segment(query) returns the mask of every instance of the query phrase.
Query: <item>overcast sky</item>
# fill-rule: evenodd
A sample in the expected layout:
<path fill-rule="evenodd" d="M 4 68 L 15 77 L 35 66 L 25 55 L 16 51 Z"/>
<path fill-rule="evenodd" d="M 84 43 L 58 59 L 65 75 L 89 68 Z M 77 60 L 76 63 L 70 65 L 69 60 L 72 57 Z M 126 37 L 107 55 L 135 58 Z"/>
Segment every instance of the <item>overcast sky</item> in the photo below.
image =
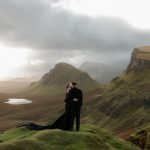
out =
<path fill-rule="evenodd" d="M 150 12 L 149 5 L 150 4 L 149 0 L 0 0 L 0 78 L 12 77 L 31 76 L 39 74 L 43 74 L 48 71 L 54 64 L 62 61 L 70 63 L 78 67 L 85 61 L 100 62 L 118 67 L 125 67 L 129 61 L 133 48 L 145 45 L 150 45 L 150 23 L 149 16 Z"/>

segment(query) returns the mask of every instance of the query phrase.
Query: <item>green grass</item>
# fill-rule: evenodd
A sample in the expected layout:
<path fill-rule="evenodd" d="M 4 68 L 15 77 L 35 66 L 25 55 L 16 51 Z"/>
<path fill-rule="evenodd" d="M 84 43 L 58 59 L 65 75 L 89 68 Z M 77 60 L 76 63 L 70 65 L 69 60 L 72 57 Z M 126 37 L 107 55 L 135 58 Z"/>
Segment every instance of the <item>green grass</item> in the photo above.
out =
<path fill-rule="evenodd" d="M 128 142 L 127 142 L 106 130 L 105 130 L 93 125 L 82 125 L 81 127 L 81 131 L 78 132 L 74 131 L 65 131 L 57 129 L 51 130 L 35 131 L 31 131 L 27 129 L 23 128 L 14 128 L 4 132 L 0 134 L 0 150 L 141 150 L 134 145 Z"/>

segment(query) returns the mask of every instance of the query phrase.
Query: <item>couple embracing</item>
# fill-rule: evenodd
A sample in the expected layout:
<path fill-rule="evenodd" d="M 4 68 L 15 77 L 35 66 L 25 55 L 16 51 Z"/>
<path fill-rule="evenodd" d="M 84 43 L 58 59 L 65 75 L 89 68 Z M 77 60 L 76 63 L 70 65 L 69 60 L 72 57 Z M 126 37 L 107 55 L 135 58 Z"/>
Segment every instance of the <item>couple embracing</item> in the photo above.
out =
<path fill-rule="evenodd" d="M 65 101 L 65 112 L 55 121 L 51 124 L 46 125 L 44 126 L 33 123 L 30 123 L 18 125 L 18 127 L 22 127 L 24 126 L 29 129 L 32 130 L 36 130 L 53 129 L 60 129 L 68 131 L 73 131 L 73 128 L 75 120 L 76 120 L 76 131 L 79 131 L 80 129 L 80 113 L 82 105 L 82 91 L 78 88 L 76 87 L 77 83 L 75 82 L 70 82 L 68 86 L 67 87 Z"/>
<path fill-rule="evenodd" d="M 79 131 L 80 127 L 80 113 L 82 105 L 82 91 L 78 88 L 76 87 L 77 83 L 75 82 L 70 82 L 69 85 L 67 85 L 65 101 L 65 113 L 58 118 L 53 124 L 51 124 L 50 128 L 57 128 L 65 130 L 73 131 L 74 122 L 76 122 L 76 131 Z"/>

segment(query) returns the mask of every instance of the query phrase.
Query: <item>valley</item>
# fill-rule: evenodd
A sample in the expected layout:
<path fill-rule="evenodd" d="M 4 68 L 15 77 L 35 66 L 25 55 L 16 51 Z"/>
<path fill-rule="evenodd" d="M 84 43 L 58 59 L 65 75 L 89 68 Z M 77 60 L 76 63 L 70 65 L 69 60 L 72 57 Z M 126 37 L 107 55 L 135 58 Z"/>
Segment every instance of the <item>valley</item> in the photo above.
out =
<path fill-rule="evenodd" d="M 26 88 L 20 92 L 11 94 L 0 93 L 0 129 L 1 131 L 10 129 L 20 123 L 33 122 L 43 124 L 54 121 L 58 116 L 64 112 L 64 108 L 65 90 L 67 84 L 71 81 L 75 81 L 79 83 L 78 86 L 83 90 L 84 94 L 84 104 L 81 115 L 81 120 L 82 124 L 92 124 L 96 125 L 101 128 L 104 128 L 108 130 L 108 132 L 113 132 L 126 140 L 129 140 L 135 144 L 140 145 L 139 144 L 143 138 L 143 133 L 149 133 L 150 117 L 150 59 L 150 47 L 141 47 L 134 49 L 132 54 L 130 62 L 126 69 L 120 74 L 114 78 L 111 82 L 106 85 L 97 82 L 85 72 L 78 69 L 73 66 L 66 63 L 60 63 L 56 64 L 54 68 L 48 73 L 42 76 L 40 80 L 32 83 Z M 29 104 L 19 105 L 11 105 L 4 103 L 10 98 L 21 98 L 28 99 L 33 102 Z M 137 138 L 139 133 L 142 138 Z M 145 143 L 147 142 L 147 138 L 145 138 Z M 144 148 L 148 146 L 145 144 Z M 134 134 L 134 136 L 130 135 Z"/>

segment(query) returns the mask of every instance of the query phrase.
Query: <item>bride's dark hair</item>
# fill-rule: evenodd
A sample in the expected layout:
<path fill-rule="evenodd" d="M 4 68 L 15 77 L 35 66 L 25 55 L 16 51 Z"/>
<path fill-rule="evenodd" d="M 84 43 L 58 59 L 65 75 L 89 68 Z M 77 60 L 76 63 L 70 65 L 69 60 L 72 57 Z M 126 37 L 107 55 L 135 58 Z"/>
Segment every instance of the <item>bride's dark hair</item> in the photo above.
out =
<path fill-rule="evenodd" d="M 75 82 L 71 82 L 73 86 L 76 86 L 78 84 Z"/>
<path fill-rule="evenodd" d="M 71 86 L 67 85 L 66 88 L 67 89 Z"/>

